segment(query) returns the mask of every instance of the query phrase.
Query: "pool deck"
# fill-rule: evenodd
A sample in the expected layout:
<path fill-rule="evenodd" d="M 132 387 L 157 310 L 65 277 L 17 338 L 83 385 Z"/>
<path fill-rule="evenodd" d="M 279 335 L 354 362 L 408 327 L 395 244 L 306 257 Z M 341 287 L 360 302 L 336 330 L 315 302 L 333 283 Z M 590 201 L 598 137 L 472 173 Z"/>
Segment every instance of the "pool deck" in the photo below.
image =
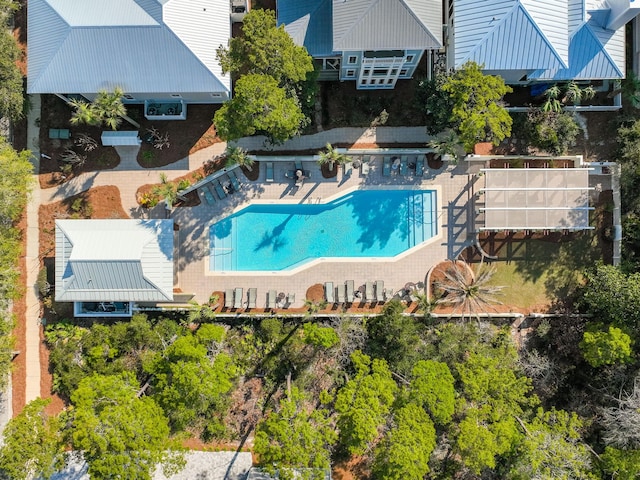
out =
<path fill-rule="evenodd" d="M 174 209 L 171 216 L 179 226 L 176 236 L 175 269 L 175 284 L 185 293 L 193 293 L 199 303 L 206 302 L 213 291 L 242 288 L 246 306 L 248 288 L 257 288 L 257 310 L 265 309 L 267 291 L 274 290 L 279 294 L 295 294 L 296 301 L 290 307 L 294 308 L 303 306 L 307 289 L 313 285 L 331 282 L 336 286 L 352 279 L 357 289 L 368 281 L 383 280 L 385 288 L 398 292 L 408 283 L 424 282 L 426 274 L 431 266 L 447 258 L 454 258 L 467 246 L 474 242 L 468 237 L 468 211 L 470 187 L 465 165 L 447 166 L 436 172 L 425 167 L 424 176 L 405 175 L 393 174 L 389 176 L 382 176 L 382 155 L 373 156 L 368 174 L 363 176 L 360 169 L 353 169 L 351 175 L 345 175 L 342 167 L 335 165 L 339 172 L 335 178 L 324 179 L 316 162 L 303 162 L 303 168 L 311 173 L 300 188 L 295 187 L 292 179 L 285 177 L 285 172 L 293 169 L 293 161 L 274 161 L 274 182 L 265 183 L 266 165 L 264 160 L 255 165 L 261 169 L 258 181 L 248 181 L 240 170 L 236 170 L 242 189 L 209 206 L 203 197 L 199 206 Z M 252 202 L 320 203 L 359 188 L 387 188 L 437 189 L 439 234 L 424 244 L 391 259 L 342 259 L 314 262 L 291 271 L 269 272 L 210 272 L 209 267 L 209 226 Z"/>

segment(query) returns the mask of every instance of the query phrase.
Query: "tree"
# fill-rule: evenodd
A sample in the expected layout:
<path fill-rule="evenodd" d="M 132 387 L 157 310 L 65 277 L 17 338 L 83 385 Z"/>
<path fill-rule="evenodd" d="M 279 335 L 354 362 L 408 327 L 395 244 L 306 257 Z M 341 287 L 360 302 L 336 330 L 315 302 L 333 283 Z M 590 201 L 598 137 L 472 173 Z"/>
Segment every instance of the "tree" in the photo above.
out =
<path fill-rule="evenodd" d="M 17 120 L 23 117 L 24 113 L 23 76 L 17 64 L 23 54 L 20 49 L 15 39 L 8 28 L 6 28 L 7 21 L 6 17 L 7 9 L 1 8 L 2 12 L 5 17 L 2 23 L 5 28 L 0 35 L 0 117 L 5 117 L 13 120 Z"/>
<path fill-rule="evenodd" d="M 549 111 L 537 109 L 531 109 L 527 115 L 526 130 L 528 133 L 528 139 L 531 145 L 554 155 L 560 155 L 565 154 L 568 148 L 575 140 L 581 129 L 576 121 L 573 113 L 553 110 Z"/>
<path fill-rule="evenodd" d="M 281 143 L 297 134 L 306 122 L 306 118 L 302 112 L 296 99 L 288 97 L 285 90 L 277 85 L 277 81 L 270 76 L 254 74 L 250 74 L 243 77 L 237 81 L 234 98 L 226 103 L 215 113 L 214 120 L 218 135 L 225 141 L 233 140 L 258 133 L 266 135 L 270 142 L 276 144 Z"/>
<path fill-rule="evenodd" d="M 601 423 L 604 428 L 604 432 L 602 437 L 606 445 L 616 448 L 631 450 L 640 450 L 640 430 L 637 425 L 640 425 L 640 376 L 637 376 L 634 382 L 633 389 L 630 393 L 623 392 L 617 400 L 617 405 L 603 409 L 602 414 Z"/>
<path fill-rule="evenodd" d="M 263 75 L 272 77 L 278 86 L 290 89 L 304 81 L 313 70 L 313 60 L 304 47 L 297 46 L 291 37 L 284 29 L 283 25 L 277 27 L 276 23 L 275 12 L 271 10 L 253 9 L 244 18 L 242 27 L 243 35 L 235 36 L 230 40 L 228 49 L 221 46 L 217 49 L 217 57 L 224 73 L 229 72 L 244 75 Z"/>
<path fill-rule="evenodd" d="M 620 329 L 610 325 L 606 331 L 602 326 L 592 325 L 583 333 L 583 339 L 579 346 L 587 363 L 596 368 L 605 365 L 612 365 L 618 363 L 625 363 L 631 360 L 632 349 L 631 347 L 632 341 L 630 337 Z"/>
<path fill-rule="evenodd" d="M 169 429 L 168 422 L 161 408 L 149 397 L 137 397 L 137 383 L 132 375 L 125 373 L 118 376 L 93 375 L 83 379 L 71 398 L 74 407 L 70 419 L 70 435 L 73 449 L 81 451 L 89 466 L 89 474 L 92 479 L 128 478 L 134 480 L 150 480 L 158 464 L 162 465 L 165 474 L 176 473 L 184 465 L 181 456 L 177 454 L 169 440 Z"/>
<path fill-rule="evenodd" d="M 247 155 L 247 151 L 238 146 L 228 145 L 225 153 L 226 157 L 226 166 L 231 167 L 237 165 L 244 167 L 251 172 L 255 161 L 254 157 Z"/>
<path fill-rule="evenodd" d="M 334 163 L 339 165 L 347 162 L 348 158 L 346 155 L 339 152 L 329 143 L 327 143 L 324 151 L 318 152 L 318 164 L 321 165 L 328 164 L 330 172 L 334 167 Z"/>
<path fill-rule="evenodd" d="M 373 467 L 373 478 L 382 478 L 392 480 L 422 480 L 429 471 L 429 460 L 432 452 L 436 445 L 436 432 L 432 421 L 425 411 L 419 406 L 413 403 L 409 403 L 394 413 L 394 425 L 387 433 L 376 449 Z"/>
<path fill-rule="evenodd" d="M 491 304 L 500 303 L 494 296 L 502 291 L 503 286 L 492 286 L 488 285 L 495 272 L 495 266 L 488 267 L 481 263 L 476 273 L 464 262 L 457 261 L 451 263 L 451 267 L 444 270 L 444 280 L 436 282 L 436 287 L 443 292 L 443 296 L 436 301 L 436 303 L 453 306 L 452 314 L 460 312 L 464 316 L 474 316 L 479 319 L 478 313 L 485 313 L 487 308 L 495 309 Z"/>
<path fill-rule="evenodd" d="M 444 363 L 431 360 L 422 360 L 415 365 L 412 372 L 412 379 L 410 385 L 410 399 L 427 410 L 436 423 L 443 425 L 447 424 L 451 421 L 455 408 L 455 396 L 454 379 L 448 366 Z"/>
<path fill-rule="evenodd" d="M 393 372 L 408 375 L 416 362 L 421 358 L 420 346 L 423 342 L 419 334 L 419 325 L 414 318 L 402 314 L 405 307 L 400 300 L 394 299 L 385 304 L 381 315 L 369 318 L 366 324 L 369 336 L 368 348 L 373 357 L 386 359 Z"/>
<path fill-rule="evenodd" d="M 335 409 L 338 414 L 337 425 L 340 431 L 340 442 L 350 454 L 361 455 L 376 438 L 390 411 L 398 387 L 393 380 L 387 364 L 384 360 L 373 359 L 359 351 L 355 351 L 351 356 L 356 372 L 356 377 L 347 382 L 337 395 L 335 405 Z"/>
<path fill-rule="evenodd" d="M 640 311 L 637 307 L 640 302 L 640 273 L 625 274 L 619 268 L 609 265 L 597 265 L 594 269 L 586 272 L 586 283 L 580 292 L 578 303 L 580 310 L 586 313 L 590 313 L 604 323 L 627 327 L 631 331 L 635 331 L 640 325 Z"/>
<path fill-rule="evenodd" d="M 330 348 L 338 344 L 340 340 L 335 330 L 330 327 L 322 327 L 315 323 L 308 322 L 303 325 L 304 338 L 304 342 L 317 347 Z"/>
<path fill-rule="evenodd" d="M 481 66 L 473 62 L 467 62 L 451 76 L 447 77 L 442 86 L 442 90 L 450 95 L 452 101 L 451 120 L 456 127 L 466 150 L 471 151 L 477 142 L 490 141 L 496 146 L 511 133 L 512 120 L 508 112 L 500 103 L 503 96 L 513 90 L 506 86 L 503 79 L 497 76 L 483 75 Z"/>
<path fill-rule="evenodd" d="M 431 135 L 435 135 L 455 127 L 451 117 L 453 106 L 452 98 L 443 88 L 451 74 L 439 72 L 430 80 L 420 80 L 418 88 L 418 101 L 425 106 L 425 111 L 427 119 L 427 133 Z"/>
<path fill-rule="evenodd" d="M 260 462 L 268 473 L 274 474 L 278 471 L 280 479 L 294 478 L 294 471 L 298 469 L 316 469 L 325 471 L 330 468 L 330 459 L 331 449 L 337 438 L 336 434 L 329 420 L 329 413 L 323 409 L 311 409 L 305 402 L 304 396 L 298 389 L 293 387 L 289 396 L 281 401 L 277 412 L 272 412 L 257 426 L 254 444 L 254 451 L 259 457 Z M 324 471 L 320 477 L 324 479 Z"/>
<path fill-rule="evenodd" d="M 127 111 L 125 106 L 122 102 L 122 96 L 125 94 L 121 88 L 116 87 L 112 93 L 105 90 L 99 91 L 92 103 L 76 99 L 72 99 L 68 102 L 74 109 L 70 122 L 73 125 L 85 124 L 92 125 L 99 125 L 103 123 L 112 130 L 116 130 L 121 123 L 123 118 L 126 117 Z"/>
<path fill-rule="evenodd" d="M 640 450 L 623 450 L 607 446 L 601 457 L 604 471 L 608 473 L 617 480 L 637 480 L 640 469 Z"/>
<path fill-rule="evenodd" d="M 547 480 L 593 480 L 597 478 L 592 471 L 591 454 L 586 444 L 581 441 L 582 422 L 576 414 L 554 409 L 545 412 L 540 408 L 536 416 L 530 424 L 521 423 L 525 434 L 513 457 L 514 461 L 509 473 L 509 478 L 515 480 L 528 480 L 532 479 Z"/>
<path fill-rule="evenodd" d="M 63 464 L 63 441 L 61 433 L 61 423 L 58 418 L 48 416 L 43 412 L 46 406 L 51 400 L 38 398 L 27 404 L 19 415 L 10 420 L 3 432 L 3 444 L 0 450 L 0 477 L 15 480 L 29 480 L 33 478 L 48 478 Z"/>

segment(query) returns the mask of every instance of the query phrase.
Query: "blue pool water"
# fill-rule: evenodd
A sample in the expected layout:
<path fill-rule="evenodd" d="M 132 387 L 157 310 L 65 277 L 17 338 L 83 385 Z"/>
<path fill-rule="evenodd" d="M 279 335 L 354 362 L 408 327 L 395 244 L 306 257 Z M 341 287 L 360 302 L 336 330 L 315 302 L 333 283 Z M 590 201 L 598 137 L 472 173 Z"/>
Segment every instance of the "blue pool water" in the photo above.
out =
<path fill-rule="evenodd" d="M 392 257 L 429 239 L 437 233 L 437 205 L 436 192 L 432 190 L 364 190 L 351 193 L 326 204 L 303 204 L 251 205 L 210 226 L 210 269 L 214 271 L 276 271 L 290 269 L 320 257 Z"/>

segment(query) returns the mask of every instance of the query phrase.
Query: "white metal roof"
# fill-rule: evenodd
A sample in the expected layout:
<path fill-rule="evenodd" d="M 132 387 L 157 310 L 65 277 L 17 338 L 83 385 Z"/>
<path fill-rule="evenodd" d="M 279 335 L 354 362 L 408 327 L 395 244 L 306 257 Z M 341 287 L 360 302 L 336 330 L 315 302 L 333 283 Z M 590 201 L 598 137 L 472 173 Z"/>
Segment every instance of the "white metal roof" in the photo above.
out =
<path fill-rule="evenodd" d="M 335 51 L 346 51 L 410 49 L 434 49 L 442 47 L 442 2 L 438 0 L 333 0 L 333 47 Z"/>
<path fill-rule="evenodd" d="M 482 188 L 484 204 L 479 210 L 484 213 L 484 226 L 481 230 L 580 230 L 589 228 L 589 170 L 585 168 L 542 168 L 520 169 L 516 168 L 496 169 L 483 169 L 486 187 Z"/>
<path fill-rule="evenodd" d="M 67 93 L 94 94 L 102 89 L 122 88 L 125 92 L 135 93 L 230 92 L 230 77 L 222 75 L 221 69 L 215 58 L 215 50 L 220 45 L 226 45 L 230 37 L 229 5 L 227 0 L 168 0 L 161 4 L 154 0 L 115 0 L 116 4 L 99 0 L 91 0 L 87 3 L 70 0 L 30 0 L 28 12 L 28 93 Z"/>
<path fill-rule="evenodd" d="M 55 296 L 57 301 L 171 301 L 173 297 L 173 220 L 142 220 L 114 219 L 110 220 L 56 220 L 56 247 Z"/>

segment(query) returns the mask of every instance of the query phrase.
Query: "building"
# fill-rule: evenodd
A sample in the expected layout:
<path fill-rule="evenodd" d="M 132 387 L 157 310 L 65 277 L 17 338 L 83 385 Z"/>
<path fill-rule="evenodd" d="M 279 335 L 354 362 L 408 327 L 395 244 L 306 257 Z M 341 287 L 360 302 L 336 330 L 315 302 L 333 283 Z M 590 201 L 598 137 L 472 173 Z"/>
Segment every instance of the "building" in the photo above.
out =
<path fill-rule="evenodd" d="M 451 0 L 446 9 L 448 18 L 447 57 L 448 67 L 458 68 L 468 61 L 473 61 L 484 66 L 485 73 L 502 76 L 508 84 L 526 84 L 534 82 L 584 81 L 620 79 L 625 77 L 625 25 L 640 13 L 640 2 L 636 0 L 488 0 L 481 2 L 474 0 Z"/>
<path fill-rule="evenodd" d="M 27 94 L 80 95 L 91 101 L 100 90 L 113 91 L 117 86 L 123 90 L 125 103 L 144 103 L 147 118 L 172 120 L 186 118 L 186 105 L 190 103 L 221 103 L 230 97 L 231 83 L 229 76 L 223 76 L 221 68 L 216 59 L 216 47 L 226 45 L 231 35 L 230 0 L 87 0 L 30 0 L 28 11 L 28 69 Z"/>
<path fill-rule="evenodd" d="M 321 68 L 320 80 L 355 81 L 358 89 L 393 89 L 398 80 L 412 78 L 425 51 L 442 49 L 442 1 L 435 0 L 278 0 L 277 5 L 277 19 L 298 45 L 303 45 Z"/>
<path fill-rule="evenodd" d="M 131 316 L 134 302 L 155 303 L 173 301 L 174 243 L 173 220 L 114 219 L 110 220 L 56 220 L 55 227 L 56 250 L 55 265 L 55 301 L 60 302 L 74 302 L 74 316 Z"/>

